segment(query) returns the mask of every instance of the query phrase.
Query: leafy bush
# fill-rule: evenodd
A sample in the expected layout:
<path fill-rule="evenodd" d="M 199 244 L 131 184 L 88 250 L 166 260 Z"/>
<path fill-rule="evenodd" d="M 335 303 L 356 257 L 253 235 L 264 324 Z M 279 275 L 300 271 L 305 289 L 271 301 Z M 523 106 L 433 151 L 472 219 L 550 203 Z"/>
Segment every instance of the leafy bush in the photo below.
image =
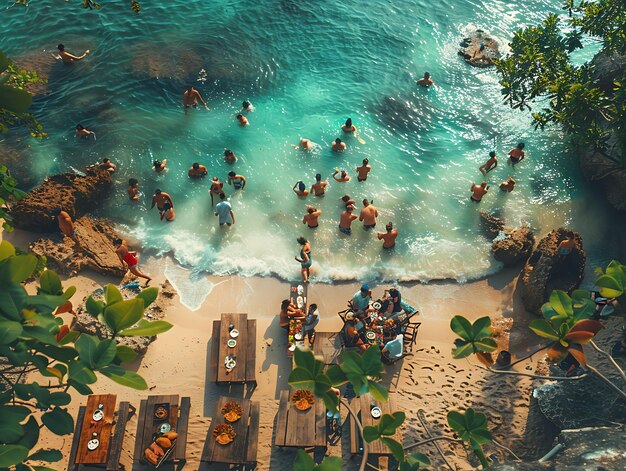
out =
<path fill-rule="evenodd" d="M 107 297 L 98 314 L 114 334 L 112 338 L 101 340 L 93 336 L 73 331 L 54 314 L 72 308 L 67 304 L 76 291 L 74 287 L 64 289 L 57 274 L 49 269 L 40 274 L 37 294 L 29 295 L 21 284 L 32 275 L 38 264 L 38 258 L 30 254 L 17 254 L 15 248 L 7 241 L 0 242 L 0 355 L 4 360 L 0 367 L 0 469 L 15 467 L 16 471 L 38 470 L 44 471 L 48 468 L 29 465 L 33 461 L 58 462 L 62 457 L 59 450 L 40 450 L 32 452 L 38 442 L 40 429 L 44 427 L 58 435 L 71 434 L 74 429 L 74 420 L 65 407 L 72 401 L 67 391 L 72 388 L 84 395 L 93 393 L 90 385 L 97 381 L 96 371 L 118 383 L 136 389 L 145 390 L 148 386 L 140 375 L 121 366 L 137 357 L 135 352 L 117 342 L 117 335 L 152 335 L 170 329 L 172 325 L 159 320 L 159 324 L 142 322 L 144 309 L 156 298 L 156 288 L 149 288 L 141 292 L 135 299 L 124 301 L 116 288 L 111 285 L 106 287 Z M 48 384 L 42 384 L 28 379 L 28 374 L 35 372 L 49 379 Z"/>
<path fill-rule="evenodd" d="M 27 194 L 17 188 L 18 181 L 11 176 L 8 168 L 4 165 L 0 163 L 0 217 L 3 221 L 3 229 L 7 232 L 13 232 L 13 226 L 12 224 L 13 218 L 7 211 L 11 203 L 24 198 Z M 2 125 L 0 120 L 0 126 Z"/>
<path fill-rule="evenodd" d="M 606 298 L 620 298 L 626 291 L 626 266 L 615 260 L 610 262 L 605 271 L 598 269 L 599 278 L 596 281 L 596 285 L 599 289 L 600 295 Z"/>
<path fill-rule="evenodd" d="M 452 318 L 450 324 L 451 329 L 461 338 L 454 340 L 455 347 L 452 352 L 454 358 L 461 359 L 476 353 L 478 359 L 489 366 L 493 363 L 489 353 L 495 351 L 497 347 L 496 341 L 492 338 L 491 319 L 487 316 L 477 319 L 473 324 L 468 320 L 462 316 L 457 315 Z"/>

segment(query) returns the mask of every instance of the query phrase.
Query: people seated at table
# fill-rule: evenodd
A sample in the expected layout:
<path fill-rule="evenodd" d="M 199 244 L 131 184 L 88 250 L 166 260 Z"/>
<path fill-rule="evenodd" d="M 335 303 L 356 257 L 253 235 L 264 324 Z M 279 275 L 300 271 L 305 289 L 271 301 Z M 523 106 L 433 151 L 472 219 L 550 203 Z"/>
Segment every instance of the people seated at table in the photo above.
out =
<path fill-rule="evenodd" d="M 403 308 L 401 304 L 402 298 L 400 293 L 397 288 L 390 288 L 389 290 L 385 290 L 383 298 L 382 308 L 381 310 L 389 317 L 390 317 L 403 311 Z"/>
<path fill-rule="evenodd" d="M 389 360 L 393 360 L 401 358 L 403 354 L 403 334 L 399 333 L 395 333 L 397 334 L 390 340 L 386 342 L 381 352 L 383 356 Z"/>
<path fill-rule="evenodd" d="M 320 318 L 319 312 L 316 304 L 311 304 L 308 309 L 308 311 L 302 325 L 304 334 L 308 337 L 309 345 L 313 345 L 315 338 L 315 328 L 319 322 Z"/>
<path fill-rule="evenodd" d="M 367 284 L 363 284 L 358 292 L 354 294 L 353 299 L 349 302 L 350 306 L 358 317 L 362 317 L 373 309 L 370 308 L 371 296 L 371 292 Z"/>
<path fill-rule="evenodd" d="M 345 346 L 348 348 L 353 347 L 357 347 L 363 350 L 367 350 L 367 345 L 363 342 L 357 329 L 356 324 L 354 320 L 347 320 L 343 328 L 343 334 Z"/>
<path fill-rule="evenodd" d="M 279 316 L 279 323 L 280 327 L 286 330 L 289 330 L 289 324 L 290 320 L 301 320 L 305 318 L 305 315 L 302 310 L 298 309 L 296 305 L 288 299 L 284 299 L 281 304 L 281 308 Z"/>

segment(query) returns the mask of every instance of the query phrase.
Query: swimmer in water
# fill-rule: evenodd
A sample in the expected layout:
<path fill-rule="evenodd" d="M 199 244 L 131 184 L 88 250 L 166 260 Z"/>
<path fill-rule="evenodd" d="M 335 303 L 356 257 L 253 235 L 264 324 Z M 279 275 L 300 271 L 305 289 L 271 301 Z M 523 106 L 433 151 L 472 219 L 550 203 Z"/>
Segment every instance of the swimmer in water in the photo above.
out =
<path fill-rule="evenodd" d="M 197 108 L 197 100 L 199 100 L 207 111 L 209 108 L 198 91 L 194 89 L 194 87 L 190 85 L 185 90 L 183 97 L 183 101 L 185 113 L 187 113 L 188 109 L 191 107 Z"/>
<path fill-rule="evenodd" d="M 80 137 L 86 140 L 93 136 L 95 140 L 96 136 L 95 132 L 91 131 L 86 128 L 81 124 L 77 124 L 75 130 L 75 135 L 76 137 Z"/>
<path fill-rule="evenodd" d="M 508 176 L 507 180 L 500 183 L 499 186 L 500 190 L 508 192 L 512 192 L 516 183 L 516 181 L 510 176 Z"/>
<path fill-rule="evenodd" d="M 175 218 L 175 213 L 173 208 L 169 202 L 165 202 L 163 206 L 163 211 L 160 215 L 160 220 L 162 220 L 165 218 L 166 221 L 169 222 L 173 221 Z"/>
<path fill-rule="evenodd" d="M 310 140 L 302 137 L 299 143 L 299 146 L 294 146 L 300 148 L 304 150 L 309 150 L 313 149 L 316 145 L 315 143 Z"/>
<path fill-rule="evenodd" d="M 224 183 L 219 180 L 217 176 L 214 176 L 212 179 L 210 190 L 209 190 L 211 198 L 211 204 L 213 208 L 214 202 L 214 195 L 218 195 L 223 191 Z"/>
<path fill-rule="evenodd" d="M 236 118 L 241 126 L 248 126 L 249 124 L 249 122 L 247 118 L 241 114 L 237 114 Z"/>
<path fill-rule="evenodd" d="M 524 143 L 519 143 L 516 147 L 509 152 L 509 163 L 513 165 L 514 165 L 522 161 L 525 157 L 524 149 L 525 145 Z"/>
<path fill-rule="evenodd" d="M 252 111 L 255 109 L 251 102 L 247 100 L 244 100 L 242 103 L 242 112 L 247 112 Z"/>
<path fill-rule="evenodd" d="M 90 50 L 88 49 L 80 56 L 76 56 L 69 53 L 65 51 L 65 47 L 63 44 L 59 44 L 57 47 L 59 51 L 59 55 L 62 61 L 67 64 L 71 64 L 75 61 L 79 61 L 85 58 L 89 53 L 90 55 Z"/>
<path fill-rule="evenodd" d="M 348 176 L 346 171 L 344 170 L 335 169 L 335 171 L 333 174 L 333 179 L 338 182 L 347 182 L 350 180 L 350 176 Z"/>
<path fill-rule="evenodd" d="M 343 142 L 342 142 L 340 138 L 337 138 L 332 144 L 332 150 L 337 152 L 341 152 L 345 150 L 346 148 L 346 144 Z"/>
<path fill-rule="evenodd" d="M 485 181 L 483 181 L 480 185 L 472 183 L 470 190 L 472 191 L 471 200 L 474 202 L 479 202 L 481 201 L 483 196 L 488 192 L 489 188 L 489 187 Z"/>
<path fill-rule="evenodd" d="M 303 224 L 307 224 L 308 228 L 316 228 L 319 226 L 318 219 L 321 215 L 322 211 L 317 209 L 313 206 L 307 205 L 307 212 L 304 216 L 302 222 Z"/>
<path fill-rule="evenodd" d="M 496 168 L 498 163 L 497 161 L 496 152 L 492 150 L 489 154 L 489 158 L 487 162 L 479 167 L 479 171 L 485 176 L 492 170 Z"/>
<path fill-rule="evenodd" d="M 309 196 L 309 192 L 306 188 L 305 183 L 300 180 L 294 185 L 293 190 L 299 197 L 306 197 L 308 194 Z"/>
<path fill-rule="evenodd" d="M 351 198 L 349 194 L 346 194 L 340 198 L 340 202 L 341 200 L 345 208 L 347 208 L 349 206 L 355 206 L 356 208 L 356 201 Z"/>
<path fill-rule="evenodd" d="M 130 178 L 128 182 L 129 188 L 128 186 L 127 192 L 131 201 L 138 201 L 139 199 L 140 194 L 139 187 L 139 182 L 138 180 L 134 178 Z"/>
<path fill-rule="evenodd" d="M 165 160 L 159 161 L 157 160 L 153 161 L 153 170 L 157 173 L 166 172 L 169 170 L 166 166 L 167 159 L 163 159 Z"/>
<path fill-rule="evenodd" d="M 355 206 L 351 204 L 347 205 L 345 211 L 342 212 L 340 219 L 339 227 L 339 231 L 344 234 L 350 236 L 351 234 L 351 223 L 358 218 L 353 212 L 355 208 Z"/>
<path fill-rule="evenodd" d="M 321 174 L 317 173 L 315 177 L 316 181 L 311 187 L 310 192 L 316 196 L 323 196 L 325 193 L 326 187 L 328 186 L 328 182 L 327 180 L 323 181 L 321 181 Z"/>
<path fill-rule="evenodd" d="M 398 235 L 398 230 L 393 228 L 392 222 L 389 222 L 386 226 L 386 233 L 377 233 L 378 240 L 383 240 L 383 249 L 392 249 L 395 245 L 395 241 Z"/>
<path fill-rule="evenodd" d="M 367 179 L 368 174 L 371 170 L 371 166 L 369 165 L 369 161 L 366 157 L 362 162 L 362 166 L 358 167 L 356 167 L 357 175 L 357 180 L 360 182 L 366 181 Z"/>
<path fill-rule="evenodd" d="M 423 78 L 417 80 L 417 84 L 425 88 L 429 88 L 430 86 L 434 85 L 434 82 L 431 77 L 429 72 L 425 72 Z"/>
<path fill-rule="evenodd" d="M 342 125 L 342 131 L 346 133 L 354 133 L 358 130 L 357 129 L 352 123 L 352 122 L 351 118 L 348 118 L 345 123 L 346 124 Z"/>
<path fill-rule="evenodd" d="M 242 175 L 240 175 L 233 171 L 228 172 L 228 183 L 229 185 L 233 185 L 235 190 L 243 190 L 245 187 L 247 182 L 246 178 Z"/>
<path fill-rule="evenodd" d="M 163 192 L 159 189 L 156 189 L 152 198 L 152 203 L 150 209 L 151 209 L 156 205 L 159 212 L 161 215 L 165 211 L 164 207 L 166 202 L 168 203 L 173 210 L 174 206 L 171 196 L 167 193 Z"/>
<path fill-rule="evenodd" d="M 206 167 L 196 162 L 194 162 L 188 171 L 188 176 L 191 178 L 200 178 L 205 177 L 208 173 L 208 171 Z"/>
<path fill-rule="evenodd" d="M 233 151 L 229 149 L 225 149 L 224 154 L 224 158 L 226 162 L 231 164 L 234 163 L 238 160 Z"/>
<path fill-rule="evenodd" d="M 375 227 L 377 222 L 378 213 L 377 209 L 368 199 L 364 199 L 362 203 L 363 203 L 363 208 L 360 213 L 359 217 L 359 221 L 363 221 L 365 230 L 371 229 Z"/>
<path fill-rule="evenodd" d="M 116 166 L 115 164 L 111 162 L 109 158 L 104 158 L 100 164 L 99 163 L 98 168 L 104 170 L 108 171 L 112 173 L 116 171 Z"/>

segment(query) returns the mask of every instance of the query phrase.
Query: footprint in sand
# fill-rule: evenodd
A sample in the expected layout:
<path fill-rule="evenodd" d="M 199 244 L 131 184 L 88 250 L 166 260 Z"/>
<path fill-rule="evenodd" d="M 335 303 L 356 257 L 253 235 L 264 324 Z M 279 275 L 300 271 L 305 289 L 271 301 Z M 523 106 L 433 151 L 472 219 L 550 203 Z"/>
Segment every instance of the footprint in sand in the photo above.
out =
<path fill-rule="evenodd" d="M 433 380 L 432 376 L 429 375 L 428 378 L 431 382 L 433 384 L 435 383 L 434 378 Z"/>
<path fill-rule="evenodd" d="M 426 369 L 432 371 L 433 371 L 433 368 L 432 367 L 424 366 L 423 365 L 422 369 Z"/>

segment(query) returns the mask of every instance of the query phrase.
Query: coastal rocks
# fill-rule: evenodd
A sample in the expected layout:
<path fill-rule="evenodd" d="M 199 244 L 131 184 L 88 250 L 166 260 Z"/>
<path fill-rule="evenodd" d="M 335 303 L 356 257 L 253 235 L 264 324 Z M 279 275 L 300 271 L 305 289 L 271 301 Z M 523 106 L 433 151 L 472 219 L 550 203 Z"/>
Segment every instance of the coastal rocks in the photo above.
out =
<path fill-rule="evenodd" d="M 493 241 L 492 248 L 492 253 L 495 259 L 501 262 L 507 267 L 512 266 L 529 257 L 534 246 L 535 238 L 532 230 L 527 226 L 513 229 L 505 228 L 502 237 L 498 237 Z"/>
<path fill-rule="evenodd" d="M 111 338 L 112 334 L 106 325 L 90 314 L 85 307 L 86 297 L 82 304 L 77 310 L 76 317 L 73 326 L 74 330 L 96 336 L 101 340 Z M 165 308 L 169 303 L 174 291 L 168 280 L 159 287 L 159 293 L 156 300 L 145 310 L 144 317 L 148 320 L 162 319 Z M 135 337 L 118 337 L 119 344 L 127 346 L 137 353 L 144 354 L 151 342 L 155 340 L 157 336 L 137 336 Z M 130 299 L 135 297 L 139 291 L 131 286 L 125 288 L 127 279 L 125 278 L 121 284 L 120 291 L 124 299 Z M 104 290 L 100 289 L 95 291 L 92 295 L 96 300 L 104 300 Z"/>
<path fill-rule="evenodd" d="M 493 215 L 491 215 L 481 211 L 480 214 L 480 219 L 482 227 L 486 237 L 489 239 L 495 239 L 504 228 L 505 224 L 503 220 Z"/>
<path fill-rule="evenodd" d="M 626 168 L 620 162 L 621 157 L 617 148 L 608 151 L 612 156 L 608 154 L 593 150 L 581 154 L 580 159 L 581 170 L 585 177 L 595 185 L 602 189 L 609 203 L 615 208 L 621 211 L 626 211 Z"/>
<path fill-rule="evenodd" d="M 541 307 L 547 300 L 552 290 L 557 289 L 570 292 L 578 287 L 582 279 L 586 258 L 582 245 L 582 240 L 579 234 L 574 233 L 575 247 L 570 254 L 564 257 L 558 257 L 558 245 L 565 237 L 566 228 L 560 228 L 550 232 L 540 241 L 525 265 L 520 278 L 520 289 L 522 302 L 529 312 L 539 313 Z"/>
<path fill-rule="evenodd" d="M 75 221 L 76 233 L 83 249 L 81 254 L 75 254 L 74 241 L 60 233 L 37 240 L 30 246 L 30 250 L 37 255 L 46 257 L 48 266 L 65 275 L 70 275 L 87 268 L 105 275 L 119 277 L 123 276 L 126 271 L 122 266 L 115 252 L 112 241 L 119 236 L 110 222 L 99 219 L 93 219 L 88 216 L 84 216 Z"/>
<path fill-rule="evenodd" d="M 482 30 L 478 29 L 462 40 L 460 44 L 461 48 L 458 55 L 462 56 L 467 63 L 473 66 L 483 68 L 488 67 L 494 64 L 494 60 L 500 58 L 499 45 L 497 41 Z"/>
<path fill-rule="evenodd" d="M 614 91 L 614 82 L 620 79 L 626 71 L 626 55 L 615 53 L 602 53 L 595 56 L 591 62 L 593 69 L 593 77 L 596 82 L 598 87 L 607 92 L 612 94 Z"/>
<path fill-rule="evenodd" d="M 11 209 L 11 213 L 14 218 L 14 224 L 16 228 L 37 232 L 53 232 L 58 230 L 58 224 L 50 218 L 51 209 L 58 208 L 64 209 L 74 219 L 88 211 L 101 200 L 103 196 L 111 187 L 111 176 L 109 172 L 92 167 L 85 169 L 85 175 L 69 173 L 50 176 L 43 181 L 41 185 L 30 192 L 27 197 L 15 204 Z"/>

